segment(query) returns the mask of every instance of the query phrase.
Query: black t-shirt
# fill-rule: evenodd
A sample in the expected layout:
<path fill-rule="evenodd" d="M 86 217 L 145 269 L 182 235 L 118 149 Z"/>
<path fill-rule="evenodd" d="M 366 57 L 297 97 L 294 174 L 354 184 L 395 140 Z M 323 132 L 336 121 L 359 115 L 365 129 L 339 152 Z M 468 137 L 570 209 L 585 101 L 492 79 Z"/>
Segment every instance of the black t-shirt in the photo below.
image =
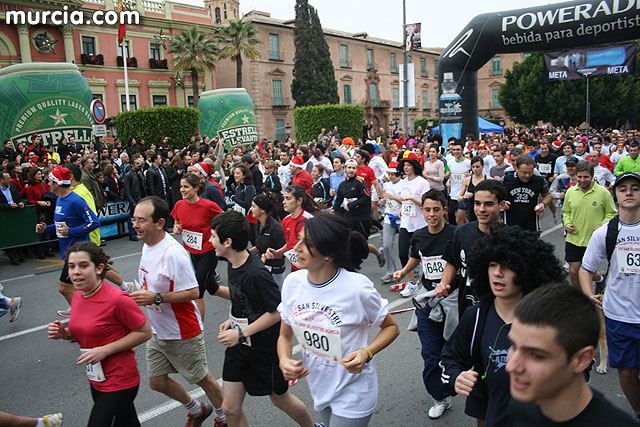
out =
<path fill-rule="evenodd" d="M 634 427 L 638 425 L 633 418 L 622 410 L 616 407 L 605 398 L 600 392 L 593 390 L 593 397 L 585 409 L 579 414 L 571 420 L 563 422 L 555 422 L 546 417 L 535 402 L 520 402 L 514 399 L 511 400 L 508 409 L 509 418 L 513 427 L 580 427 L 603 426 L 609 425 L 617 427 Z"/>
<path fill-rule="evenodd" d="M 275 312 L 281 300 L 279 288 L 269 272 L 255 254 L 250 253 L 247 261 L 241 266 L 235 269 L 228 265 L 229 288 L 231 299 L 231 314 L 237 318 L 246 318 L 251 324 L 267 312 Z M 252 348 L 266 342 L 270 344 L 271 339 L 277 339 L 280 327 L 279 322 L 269 328 L 252 336 Z"/>
<path fill-rule="evenodd" d="M 507 415 L 507 409 L 510 399 L 510 380 L 505 368 L 510 344 L 508 337 L 511 325 L 505 324 L 496 311 L 495 304 L 490 305 L 480 342 L 482 366 L 474 368 L 479 372 L 479 381 L 483 381 L 482 393 L 473 393 L 469 396 L 466 405 L 472 416 L 477 416 L 484 413 L 485 427 L 503 427 L 510 426 Z M 482 378 L 486 370 L 486 378 Z"/>
<path fill-rule="evenodd" d="M 542 176 L 548 181 L 548 178 L 554 175 L 554 171 L 556 159 L 557 159 L 556 155 L 549 153 L 546 157 L 542 157 L 539 153 L 535 158 L 536 167 Z"/>
<path fill-rule="evenodd" d="M 537 215 L 533 208 L 539 203 L 539 195 L 549 193 L 549 188 L 546 180 L 540 176 L 533 175 L 527 183 L 523 182 L 515 175 L 506 175 L 503 182 L 509 196 L 508 200 L 511 204 L 509 208 L 505 213 L 505 223 L 509 225 L 517 225 L 525 229 L 533 231 L 538 231 Z"/>
<path fill-rule="evenodd" d="M 258 251 L 258 255 L 260 256 L 266 252 L 268 248 L 278 249 L 286 244 L 283 228 L 281 224 L 271 216 L 268 216 L 263 227 L 259 224 L 259 230 L 257 230 L 256 246 Z M 285 261 L 283 257 L 278 259 L 267 259 L 266 264 L 268 270 L 271 270 L 272 274 L 276 274 L 283 273 L 285 268 Z"/>
<path fill-rule="evenodd" d="M 437 234 L 430 234 L 427 226 L 415 231 L 410 240 L 410 257 L 420 259 L 423 270 L 428 270 L 423 272 L 422 283 L 427 290 L 432 290 L 440 280 L 440 278 L 431 280 L 426 277 L 429 276 L 434 277 L 442 274 L 444 265 L 439 262 L 437 258 L 441 258 L 447 244 L 453 237 L 456 227 L 447 223 L 441 231 Z"/>
<path fill-rule="evenodd" d="M 467 276 L 467 265 L 466 260 L 478 241 L 484 234 L 478 227 L 478 221 L 473 221 L 457 227 L 452 238 L 446 247 L 442 258 L 453 265 L 460 270 L 459 292 L 458 297 L 459 317 L 461 317 L 467 307 L 477 304 L 479 302 L 479 298 L 471 287 L 471 283 Z"/>

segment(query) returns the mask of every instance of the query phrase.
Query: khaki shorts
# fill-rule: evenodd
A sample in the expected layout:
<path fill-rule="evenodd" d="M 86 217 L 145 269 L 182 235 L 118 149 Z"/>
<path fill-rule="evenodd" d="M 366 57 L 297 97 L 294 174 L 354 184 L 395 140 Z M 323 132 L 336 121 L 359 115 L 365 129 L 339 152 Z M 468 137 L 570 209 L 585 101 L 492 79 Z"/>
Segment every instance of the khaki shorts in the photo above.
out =
<path fill-rule="evenodd" d="M 189 383 L 195 384 L 203 380 L 208 373 L 208 367 L 206 357 L 206 351 L 203 332 L 198 335 L 189 339 L 179 340 L 160 340 L 155 333 L 147 343 L 146 353 L 147 365 L 149 377 L 156 377 L 174 373 L 178 373 L 184 377 Z"/>

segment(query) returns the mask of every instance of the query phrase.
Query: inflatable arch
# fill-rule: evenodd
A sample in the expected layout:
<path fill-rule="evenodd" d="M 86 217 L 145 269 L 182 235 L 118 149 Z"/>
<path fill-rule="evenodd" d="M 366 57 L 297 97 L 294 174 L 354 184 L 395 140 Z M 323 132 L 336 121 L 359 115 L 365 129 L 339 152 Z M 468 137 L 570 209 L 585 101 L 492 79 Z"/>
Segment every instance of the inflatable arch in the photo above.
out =
<path fill-rule="evenodd" d="M 640 0 L 593 0 L 589 1 L 573 1 L 515 10 L 477 15 L 441 54 L 439 62 L 439 115 L 444 144 L 451 136 L 459 138 L 467 134 L 478 135 L 478 112 L 477 71 L 496 54 L 505 53 L 541 51 L 586 46 L 638 39 L 640 35 Z"/>

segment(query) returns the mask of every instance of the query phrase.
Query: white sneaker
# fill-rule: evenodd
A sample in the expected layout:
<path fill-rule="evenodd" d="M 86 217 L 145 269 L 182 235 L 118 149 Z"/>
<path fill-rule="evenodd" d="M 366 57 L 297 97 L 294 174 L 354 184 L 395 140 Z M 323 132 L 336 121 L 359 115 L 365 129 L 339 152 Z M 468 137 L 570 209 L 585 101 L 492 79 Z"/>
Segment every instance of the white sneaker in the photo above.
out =
<path fill-rule="evenodd" d="M 419 290 L 421 286 L 419 282 L 416 280 L 412 281 L 410 281 L 405 288 L 400 293 L 401 296 L 406 298 L 407 297 L 411 296 L 411 295 Z"/>
<path fill-rule="evenodd" d="M 433 419 L 437 419 L 443 415 L 444 411 L 451 408 L 451 399 L 452 398 L 448 397 L 443 400 L 435 401 L 434 405 L 429 409 L 428 414 L 429 418 Z"/>
<path fill-rule="evenodd" d="M 394 282 L 392 273 L 388 273 L 381 278 L 381 283 L 386 284 L 390 284 L 388 283 Z"/>

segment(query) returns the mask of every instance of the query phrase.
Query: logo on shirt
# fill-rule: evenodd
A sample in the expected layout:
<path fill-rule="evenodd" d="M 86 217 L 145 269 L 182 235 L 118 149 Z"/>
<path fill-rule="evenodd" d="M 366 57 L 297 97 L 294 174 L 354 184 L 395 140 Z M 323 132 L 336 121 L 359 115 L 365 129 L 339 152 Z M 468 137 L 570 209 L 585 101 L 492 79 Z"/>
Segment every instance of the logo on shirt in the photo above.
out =
<path fill-rule="evenodd" d="M 597 206 L 597 202 L 595 201 L 593 201 L 592 204 L 594 207 Z"/>
<path fill-rule="evenodd" d="M 489 356 L 489 360 L 491 364 L 494 368 L 493 373 L 497 372 L 507 364 L 507 359 L 508 349 L 493 349 L 490 345 L 489 348 L 490 352 Z"/>

